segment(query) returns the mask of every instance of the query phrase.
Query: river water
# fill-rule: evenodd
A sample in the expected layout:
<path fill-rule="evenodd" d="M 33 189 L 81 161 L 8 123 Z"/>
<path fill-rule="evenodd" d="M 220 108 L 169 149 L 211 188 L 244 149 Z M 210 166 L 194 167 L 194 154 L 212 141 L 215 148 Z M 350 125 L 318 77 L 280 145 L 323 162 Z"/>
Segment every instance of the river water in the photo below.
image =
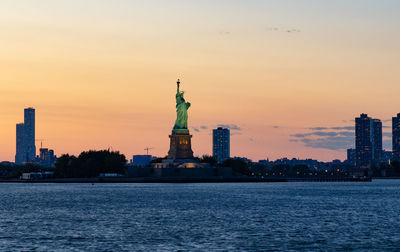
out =
<path fill-rule="evenodd" d="M 0 183 L 0 251 L 299 251 L 400 251 L 400 180 L 375 180 L 370 183 L 345 182 L 321 183 L 215 183 L 181 184 L 25 184 Z"/>

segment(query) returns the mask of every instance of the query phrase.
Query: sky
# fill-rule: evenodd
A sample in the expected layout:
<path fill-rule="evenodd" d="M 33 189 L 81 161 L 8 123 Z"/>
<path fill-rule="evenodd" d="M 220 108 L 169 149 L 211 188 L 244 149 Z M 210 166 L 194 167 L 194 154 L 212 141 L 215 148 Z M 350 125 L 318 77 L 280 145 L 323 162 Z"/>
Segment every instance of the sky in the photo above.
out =
<path fill-rule="evenodd" d="M 363 112 L 382 120 L 384 127 L 384 148 L 391 149 L 391 118 L 400 112 L 399 86 L 400 44 L 400 1 L 394 0 L 297 0 L 263 1 L 259 0 L 179 1 L 148 0 L 144 1 L 58 0 L 1 0 L 0 5 L 0 160 L 14 161 L 15 151 L 15 124 L 23 121 L 23 109 L 30 106 L 36 108 L 36 139 L 43 139 L 43 147 L 54 149 L 57 155 L 67 153 L 76 155 L 88 149 L 107 149 L 118 150 L 129 158 L 135 154 L 146 154 L 145 147 L 152 147 L 150 154 L 165 157 L 169 148 L 169 136 L 176 118 L 175 103 L 176 81 L 179 77 L 186 100 L 192 104 L 188 112 L 194 155 L 212 154 L 212 129 L 219 126 L 231 127 L 231 156 L 248 157 L 253 160 L 283 158 L 310 158 L 326 161 L 346 158 L 346 149 L 354 146 L 354 118 Z"/>

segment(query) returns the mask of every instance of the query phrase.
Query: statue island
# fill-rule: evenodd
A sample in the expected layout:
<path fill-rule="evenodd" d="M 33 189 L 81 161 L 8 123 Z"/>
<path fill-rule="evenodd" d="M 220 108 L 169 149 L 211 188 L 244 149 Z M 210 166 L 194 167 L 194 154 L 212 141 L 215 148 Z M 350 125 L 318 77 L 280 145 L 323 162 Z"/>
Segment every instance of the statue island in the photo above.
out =
<path fill-rule="evenodd" d="M 161 162 L 153 163 L 150 168 L 138 168 L 130 169 L 131 175 L 129 176 L 138 177 L 142 176 L 161 177 L 188 179 L 206 179 L 220 177 L 228 177 L 232 176 L 232 169 L 225 167 L 214 167 L 207 163 L 201 163 L 193 156 L 193 152 L 191 146 L 191 141 L 192 135 L 190 135 L 188 127 L 188 109 L 190 108 L 191 104 L 184 99 L 184 92 L 180 90 L 180 82 L 178 78 L 177 85 L 177 89 L 175 97 L 176 101 L 176 118 L 175 123 L 169 136 L 170 140 L 170 147 L 167 158 L 162 160 Z"/>
<path fill-rule="evenodd" d="M 184 92 L 180 90 L 180 83 L 179 78 L 177 82 L 176 105 L 176 111 L 177 115 L 175 123 L 170 136 L 169 134 L 170 142 L 170 149 L 168 153 L 168 159 L 172 161 L 172 160 L 176 160 L 193 159 L 193 152 L 191 148 L 191 139 L 192 135 L 190 135 L 187 124 L 188 118 L 188 110 L 191 105 L 190 103 L 185 101 L 184 96 Z"/>

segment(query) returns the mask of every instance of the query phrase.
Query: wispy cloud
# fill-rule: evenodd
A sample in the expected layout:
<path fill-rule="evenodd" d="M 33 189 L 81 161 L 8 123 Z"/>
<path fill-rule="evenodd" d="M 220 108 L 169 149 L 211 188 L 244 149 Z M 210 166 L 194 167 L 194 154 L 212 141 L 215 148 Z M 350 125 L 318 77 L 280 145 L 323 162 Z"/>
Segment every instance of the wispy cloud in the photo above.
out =
<path fill-rule="evenodd" d="M 231 130 L 236 130 L 240 131 L 241 129 L 238 125 L 234 124 L 219 124 L 217 125 L 218 127 L 227 128 Z"/>
<path fill-rule="evenodd" d="M 199 128 L 195 127 L 189 127 L 196 132 L 200 132 Z"/>
<path fill-rule="evenodd" d="M 321 131 L 316 131 L 308 133 L 293 134 L 289 136 L 297 138 L 302 138 L 310 136 L 324 136 L 328 137 L 341 136 L 354 136 L 354 132 L 345 131 L 343 132 L 341 131 L 337 132 L 331 131 L 327 132 Z"/>
<path fill-rule="evenodd" d="M 227 128 L 231 130 L 231 131 L 235 131 L 238 132 L 242 130 L 238 125 L 234 124 L 217 124 L 219 125 L 206 126 L 208 125 L 194 126 L 190 126 L 190 130 L 191 129 L 196 132 L 206 131 L 209 130 L 213 129 L 217 127 Z"/>
<path fill-rule="evenodd" d="M 222 35 L 229 35 L 232 33 L 229 31 L 220 31 L 219 34 Z"/>
<path fill-rule="evenodd" d="M 288 141 L 295 142 L 299 142 L 303 143 L 305 147 L 334 150 L 339 150 L 351 148 L 354 144 L 354 137 L 334 136 L 334 137 L 330 137 L 313 139 L 309 138 L 291 139 Z"/>
<path fill-rule="evenodd" d="M 303 143 L 305 147 L 326 149 L 335 150 L 347 149 L 354 146 L 355 138 L 355 126 L 335 126 L 333 127 L 314 127 L 308 128 L 312 132 L 291 134 L 289 141 L 294 142 L 298 142 Z M 391 132 L 383 132 L 382 134 L 385 139 L 383 139 L 383 148 L 391 148 L 391 140 L 386 138 L 391 138 L 392 135 Z M 388 128 L 387 126 L 383 126 L 383 128 Z"/>
<path fill-rule="evenodd" d="M 302 32 L 299 29 L 293 28 L 272 27 L 268 27 L 267 26 L 266 31 L 273 32 L 282 32 L 291 33 L 295 33 Z"/>
<path fill-rule="evenodd" d="M 311 130 L 353 130 L 356 128 L 353 126 L 341 126 L 339 127 L 314 127 L 308 128 Z"/>
<path fill-rule="evenodd" d="M 391 138 L 392 137 L 392 133 L 390 132 L 386 132 L 382 133 L 382 135 L 383 137 L 387 137 Z"/>

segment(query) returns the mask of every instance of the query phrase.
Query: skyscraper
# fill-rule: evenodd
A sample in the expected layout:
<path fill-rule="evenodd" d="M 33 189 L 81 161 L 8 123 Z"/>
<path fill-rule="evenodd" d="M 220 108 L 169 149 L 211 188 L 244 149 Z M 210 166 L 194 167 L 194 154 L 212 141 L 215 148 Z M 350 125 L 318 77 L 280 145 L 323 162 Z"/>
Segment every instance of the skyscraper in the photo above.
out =
<path fill-rule="evenodd" d="M 230 158 L 230 130 L 225 128 L 218 127 L 217 129 L 213 129 L 213 155 L 219 164 L 220 163 L 229 158 Z"/>
<path fill-rule="evenodd" d="M 373 144 L 374 142 L 373 149 L 373 161 L 378 164 L 381 162 L 382 158 L 382 150 L 383 152 L 382 145 L 382 124 L 381 120 L 377 119 L 373 119 L 373 129 L 374 139 Z"/>
<path fill-rule="evenodd" d="M 356 165 L 356 150 L 351 148 L 352 149 L 347 149 L 347 162 L 351 164 L 352 165 Z"/>
<path fill-rule="evenodd" d="M 25 108 L 24 111 L 24 133 L 25 137 L 24 142 L 26 150 L 27 160 L 28 162 L 33 161 L 34 161 L 36 153 L 35 140 L 35 109 L 33 108 Z"/>
<path fill-rule="evenodd" d="M 392 118 L 392 136 L 393 160 L 396 161 L 400 161 L 400 113 L 398 113 L 397 116 Z"/>
<path fill-rule="evenodd" d="M 370 118 L 367 114 L 361 114 L 360 117 L 355 119 L 356 125 L 355 131 L 356 139 L 356 163 L 357 167 L 362 168 L 369 168 L 374 163 L 379 163 L 382 157 L 382 122 L 378 119 L 374 119 Z"/>
<path fill-rule="evenodd" d="M 31 162 L 35 160 L 36 151 L 35 142 L 35 109 L 31 108 L 25 108 L 24 111 L 24 123 L 20 123 L 16 125 L 16 148 L 15 163 L 20 164 L 26 162 Z"/>
<path fill-rule="evenodd" d="M 22 123 L 18 123 L 20 124 L 16 124 L 16 148 L 15 163 L 18 164 L 25 162 L 26 158 L 26 154 L 24 142 L 24 124 Z"/>

